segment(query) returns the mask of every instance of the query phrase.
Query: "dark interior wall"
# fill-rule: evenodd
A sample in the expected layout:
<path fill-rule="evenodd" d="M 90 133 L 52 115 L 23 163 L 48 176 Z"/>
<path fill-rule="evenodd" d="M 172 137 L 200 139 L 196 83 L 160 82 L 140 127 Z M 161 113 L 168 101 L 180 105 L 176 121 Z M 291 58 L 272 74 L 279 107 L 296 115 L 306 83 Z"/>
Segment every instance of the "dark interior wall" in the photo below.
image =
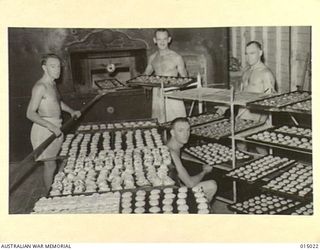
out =
<path fill-rule="evenodd" d="M 34 28 L 9 28 L 8 32 L 9 50 L 8 61 L 9 59 L 9 95 L 10 149 L 10 161 L 19 160 L 23 159 L 27 153 L 32 151 L 29 136 L 32 123 L 25 116 L 28 103 L 30 98 L 32 86 L 42 76 L 42 70 L 40 64 L 41 55 L 47 53 L 55 53 L 61 57 L 63 65 L 61 78 L 58 87 L 63 95 L 74 93 L 71 70 L 69 62 L 69 55 L 66 47 L 74 42 L 83 40 L 91 34 L 100 31 L 109 31 L 105 29 L 88 29 Z M 173 50 L 200 52 L 206 54 L 212 66 L 212 70 L 208 74 L 208 79 L 213 82 L 226 82 L 227 76 L 227 53 L 228 49 L 227 36 L 227 29 L 223 28 L 203 29 L 187 28 L 181 29 L 169 29 L 173 39 L 171 46 Z M 157 49 L 153 42 L 154 29 L 111 29 L 110 33 L 119 31 L 125 34 L 131 39 L 140 40 L 146 44 L 147 52 L 148 55 Z M 17 144 L 24 146 L 24 152 L 17 151 Z M 63 100 L 68 104 L 68 100 Z"/>

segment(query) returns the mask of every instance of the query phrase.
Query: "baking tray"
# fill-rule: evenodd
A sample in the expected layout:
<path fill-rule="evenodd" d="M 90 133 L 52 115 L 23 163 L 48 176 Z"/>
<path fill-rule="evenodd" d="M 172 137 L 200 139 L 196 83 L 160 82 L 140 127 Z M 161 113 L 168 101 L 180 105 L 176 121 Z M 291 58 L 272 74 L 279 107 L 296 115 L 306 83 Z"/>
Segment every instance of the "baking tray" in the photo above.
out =
<path fill-rule="evenodd" d="M 191 135 L 195 136 L 199 138 L 207 140 L 208 138 L 217 140 L 227 137 L 231 135 L 231 122 L 230 125 L 230 132 L 222 134 L 218 136 L 203 135 L 199 135 L 194 133 L 193 134 L 191 129 Z M 266 122 L 257 122 L 252 126 L 243 128 L 235 131 L 235 134 L 243 132 L 257 127 L 261 126 Z M 212 123 L 212 124 L 221 122 L 225 120 L 226 121 L 231 121 L 227 118 L 222 118 L 215 121 L 204 124 L 198 125 L 193 127 L 193 129 L 205 127 L 210 126 L 208 125 Z"/>
<path fill-rule="evenodd" d="M 124 120 L 117 120 L 109 121 L 89 122 L 79 124 L 78 128 L 77 128 L 76 133 L 84 133 L 92 131 L 96 132 L 99 131 L 110 131 L 114 130 L 133 129 L 144 129 L 157 128 L 159 125 L 158 120 L 154 118 L 147 118 L 145 119 Z M 155 125 L 136 127 L 132 127 L 112 128 L 108 128 L 109 123 L 110 124 L 127 123 L 131 123 L 133 122 L 137 122 L 135 123 L 142 122 L 151 122 Z M 99 129 L 83 130 L 79 130 L 77 129 L 82 125 L 84 126 L 88 125 L 92 126 L 93 125 L 101 125 L 104 124 L 106 125 L 106 129 Z"/>
<path fill-rule="evenodd" d="M 291 199 L 294 199 L 299 200 L 303 202 L 306 202 L 312 200 L 313 196 L 313 192 L 312 190 L 305 195 L 303 196 L 299 195 L 297 192 L 293 193 L 286 193 L 288 192 L 278 190 L 271 187 L 267 187 L 268 184 L 271 180 L 263 186 L 260 189 L 267 193 L 273 194 Z M 309 165 L 310 165 L 310 163 L 300 162 L 301 161 L 294 163 L 294 166 L 300 163 L 305 166 L 306 164 Z M 312 185 L 311 183 L 306 187 L 310 187 Z M 280 176 L 286 172 L 286 171 L 280 175 L 278 176 Z"/>
<path fill-rule="evenodd" d="M 162 204 L 163 199 L 165 194 L 164 194 L 163 190 L 169 187 L 153 187 L 155 188 L 151 188 L 139 189 L 146 191 L 145 205 L 144 207 L 145 211 L 144 214 L 150 214 L 152 213 L 148 211 L 151 206 L 149 203 L 149 199 L 150 193 L 153 190 L 160 190 L 160 196 L 159 203 L 160 211 L 158 214 L 164 213 L 163 212 L 162 208 L 164 204 Z M 189 208 L 189 213 L 192 214 L 196 214 L 198 210 L 197 207 L 196 199 L 193 192 L 190 188 L 188 188 L 186 202 Z M 173 205 L 173 213 L 176 214 L 178 213 L 177 204 L 178 197 L 177 196 L 179 186 L 172 186 L 173 192 L 176 196 L 173 200 L 172 207 Z M 136 193 L 140 190 L 132 190 L 132 198 L 131 205 L 133 215 L 136 207 L 135 204 L 136 200 L 135 202 Z M 123 209 L 121 205 L 122 201 L 122 196 L 121 194 L 120 209 L 120 213 L 122 213 Z M 206 202 L 207 206 L 210 208 L 209 204 L 210 203 Z M 126 191 L 122 191 L 122 193 L 124 192 Z"/>
<path fill-rule="evenodd" d="M 290 112 L 294 113 L 294 112 L 307 114 L 311 114 L 312 112 L 312 107 L 309 108 L 311 109 L 301 109 L 292 107 L 295 105 L 293 104 L 288 106 L 287 106 L 283 108 L 283 111 Z M 310 100 L 306 100 L 301 102 L 297 102 L 300 103 L 310 101 L 311 103 L 311 97 Z"/>
<path fill-rule="evenodd" d="M 264 156 L 257 159 L 252 160 L 243 164 L 236 168 L 228 172 L 225 176 L 236 181 L 240 181 L 245 182 L 249 184 L 254 184 L 263 182 L 263 179 L 268 177 L 269 176 L 270 176 L 278 171 L 280 171 L 290 166 L 293 167 L 293 164 L 297 161 L 293 160 L 290 160 L 281 166 L 281 165 L 279 162 L 276 166 L 275 164 L 273 171 L 270 172 L 266 174 L 262 175 L 256 179 L 255 180 L 251 180 L 247 178 L 243 177 L 238 177 L 231 175 L 232 172 L 244 166 L 252 163 L 261 159 L 265 158 L 267 156 Z M 280 168 L 275 168 L 278 167 Z"/>
<path fill-rule="evenodd" d="M 109 78 L 111 79 L 107 79 L 95 80 L 94 82 L 100 89 L 105 90 L 123 90 L 132 89 L 128 85 L 121 82 L 115 78 Z"/>
<path fill-rule="evenodd" d="M 186 151 L 186 148 L 182 150 L 187 154 L 193 157 L 201 162 L 205 164 L 210 164 L 202 158 L 195 154 L 194 154 L 191 152 Z M 249 155 L 239 150 L 236 150 L 242 153 L 243 153 L 249 157 L 245 159 L 236 159 L 237 164 L 238 163 L 242 163 L 250 161 L 253 157 L 252 155 Z M 223 162 L 218 164 L 212 165 L 211 166 L 219 165 L 227 167 L 232 167 L 232 160 L 228 160 L 227 162 Z M 209 143 L 199 143 L 195 144 L 192 144 L 188 147 L 193 147 L 206 145 Z M 221 144 L 221 145 L 226 146 L 222 144 Z M 221 143 L 217 143 L 219 144 Z M 229 146 L 228 148 L 230 148 Z"/>
<path fill-rule="evenodd" d="M 237 203 L 228 205 L 228 208 L 232 211 L 236 212 L 238 214 L 245 214 L 264 215 L 272 215 L 272 214 L 276 215 L 280 215 L 289 214 L 295 209 L 300 206 L 301 206 L 302 203 L 299 201 L 292 200 L 293 203 L 291 207 L 284 208 L 285 205 L 280 204 L 279 209 L 282 209 L 280 212 L 274 211 L 274 213 L 270 214 L 268 210 L 268 213 L 260 213 L 262 214 L 254 213 L 250 213 L 247 207 L 242 210 L 238 209 L 235 205 Z M 267 198 L 269 196 L 276 198 L 282 198 L 282 197 L 271 195 L 266 194 Z M 242 203 L 242 204 L 246 201 L 241 201 L 243 202 L 236 202 L 238 203 Z M 257 196 L 251 198 L 253 198 L 253 199 Z M 248 201 L 249 199 L 245 200 Z M 271 203 L 270 205 L 272 205 Z"/>
<path fill-rule="evenodd" d="M 252 136 L 256 134 L 263 133 L 264 131 L 273 132 L 274 132 L 274 126 L 273 128 L 269 128 L 265 130 L 257 132 L 255 132 L 246 136 L 245 139 L 248 141 L 254 142 L 256 143 L 263 144 L 267 146 L 273 146 L 286 149 L 292 150 L 296 150 L 308 153 L 312 153 L 312 149 L 301 148 L 277 143 L 263 141 L 261 140 L 253 139 Z M 287 134 L 288 135 L 292 137 L 292 136 L 300 138 L 304 137 L 306 136 L 301 136 L 297 135 Z M 279 132 L 275 132 L 278 133 L 284 134 L 285 133 Z"/>
<path fill-rule="evenodd" d="M 267 98 L 260 99 L 257 101 L 248 102 L 247 105 L 247 107 L 254 109 L 267 110 L 274 108 L 281 108 L 303 101 L 311 99 L 311 92 L 305 91 L 293 91 L 295 92 L 290 92 L 277 95 L 268 96 Z M 296 100 L 287 101 L 289 102 L 283 104 L 267 105 L 260 104 L 262 101 L 267 100 L 275 99 L 281 97 L 288 95 L 296 95 L 294 94 L 299 93 L 303 94 L 304 93 L 308 94 L 308 96 L 295 99 Z"/>
<path fill-rule="evenodd" d="M 192 124 L 190 123 L 190 127 L 193 127 L 202 125 L 207 124 L 212 122 L 217 121 L 224 119 L 225 119 L 225 116 L 223 115 L 217 117 L 212 119 L 213 120 L 208 120 L 208 121 L 196 124 Z M 208 112 L 204 113 L 188 117 L 186 117 L 189 121 L 190 122 L 190 118 L 194 119 L 199 118 L 200 118 L 204 115 L 213 115 L 216 113 L 211 113 Z M 171 120 L 170 122 L 165 122 L 160 124 L 160 126 L 166 129 L 169 129 L 171 124 Z"/>
<path fill-rule="evenodd" d="M 110 134 L 110 141 L 111 150 L 115 150 L 115 133 L 120 130 L 122 139 L 121 149 L 125 150 L 127 149 L 126 145 L 125 134 L 129 131 L 134 131 L 139 129 L 140 128 L 136 128 L 134 129 L 117 129 L 113 130 L 97 131 L 83 131 L 76 133 L 71 142 L 68 149 L 68 153 L 67 156 L 62 156 L 60 155 L 62 150 L 62 148 L 59 150 L 58 157 L 61 157 L 61 159 L 64 159 L 69 157 L 69 155 L 71 147 L 72 142 L 76 139 L 74 138 L 80 134 L 86 135 L 84 134 L 90 134 L 91 136 L 89 142 L 87 146 L 87 150 L 89 150 L 92 139 L 94 133 L 98 133 L 109 132 Z M 101 134 L 100 136 L 97 144 L 98 154 L 102 149 L 103 151 L 103 138 Z M 158 133 L 161 137 L 163 145 L 164 145 L 164 141 L 163 136 L 159 128 L 157 128 Z M 143 133 L 143 131 L 152 129 L 154 128 L 146 128 L 142 129 L 140 129 Z M 83 140 L 83 138 L 82 138 L 78 145 L 78 151 L 80 148 L 80 146 Z M 133 136 L 132 141 L 134 145 L 136 142 L 135 138 Z M 145 142 L 145 138 L 143 134 L 142 138 Z M 152 137 L 154 143 L 154 137 Z"/>
<path fill-rule="evenodd" d="M 183 88 L 187 86 L 192 83 L 196 82 L 196 78 L 190 77 L 184 77 L 154 76 L 144 75 L 140 75 L 136 77 L 127 81 L 127 83 L 131 86 L 138 86 L 157 87 L 161 87 L 161 80 L 172 79 L 176 81 L 182 81 L 182 83 L 163 83 L 164 87 L 174 87 Z M 153 82 L 150 81 L 152 80 Z"/>

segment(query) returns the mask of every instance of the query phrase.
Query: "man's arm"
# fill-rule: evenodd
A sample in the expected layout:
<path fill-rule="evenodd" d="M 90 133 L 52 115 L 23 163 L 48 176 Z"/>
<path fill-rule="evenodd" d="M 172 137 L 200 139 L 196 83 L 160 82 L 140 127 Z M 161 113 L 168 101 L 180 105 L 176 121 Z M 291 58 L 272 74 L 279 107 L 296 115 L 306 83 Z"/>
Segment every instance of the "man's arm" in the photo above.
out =
<path fill-rule="evenodd" d="M 62 101 L 60 101 L 60 105 L 62 110 L 69 113 L 73 118 L 74 116 L 78 118 L 81 116 L 81 112 L 80 111 L 76 111 L 71 108 L 66 104 Z"/>
<path fill-rule="evenodd" d="M 144 74 L 146 75 L 150 75 L 152 74 L 154 70 L 152 65 L 151 63 L 153 60 L 155 56 L 155 54 L 153 54 L 149 57 L 148 62 L 148 64 L 145 70 Z"/>
<path fill-rule="evenodd" d="M 189 175 L 182 163 L 180 157 L 176 151 L 170 150 L 171 151 L 171 155 L 175 165 L 178 175 L 178 176 L 183 183 L 188 187 L 191 188 L 197 185 L 203 178 L 206 174 L 207 172 L 205 169 L 200 173 L 198 175 L 192 176 Z"/>
<path fill-rule="evenodd" d="M 184 61 L 182 57 L 183 56 L 178 56 L 177 61 L 177 66 L 178 72 L 181 77 L 187 77 L 187 73 Z"/>
<path fill-rule="evenodd" d="M 275 79 L 271 71 L 270 70 L 266 70 L 263 75 L 264 92 L 264 93 L 268 94 L 276 92 L 275 89 Z"/>
<path fill-rule="evenodd" d="M 45 88 L 42 84 L 37 84 L 33 87 L 32 91 L 32 95 L 28 106 L 26 115 L 29 120 L 42 126 L 47 128 L 57 136 L 61 135 L 61 130 L 56 126 L 50 122 L 41 118 L 39 114 L 37 112 L 38 109 L 45 92 Z"/>

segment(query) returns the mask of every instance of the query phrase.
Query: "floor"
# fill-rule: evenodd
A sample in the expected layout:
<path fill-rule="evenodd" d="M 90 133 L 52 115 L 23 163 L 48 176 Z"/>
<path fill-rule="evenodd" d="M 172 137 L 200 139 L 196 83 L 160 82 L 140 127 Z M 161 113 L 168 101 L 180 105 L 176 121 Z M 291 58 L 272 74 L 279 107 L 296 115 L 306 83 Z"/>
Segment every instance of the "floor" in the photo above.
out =
<path fill-rule="evenodd" d="M 36 165 L 28 166 L 30 173 L 28 177 L 24 179 L 22 183 L 11 193 L 9 201 L 9 214 L 28 214 L 32 212 L 35 202 L 40 198 L 46 195 L 46 193 L 42 179 L 42 169 L 40 164 Z M 213 205 L 213 209 L 215 214 L 232 214 L 232 212 L 227 208 L 227 204 L 221 201 L 216 200 Z M 10 183 L 16 182 L 21 178 L 16 174 L 20 172 L 18 171 L 19 164 L 16 164 L 12 163 L 14 164 L 10 164 Z"/>

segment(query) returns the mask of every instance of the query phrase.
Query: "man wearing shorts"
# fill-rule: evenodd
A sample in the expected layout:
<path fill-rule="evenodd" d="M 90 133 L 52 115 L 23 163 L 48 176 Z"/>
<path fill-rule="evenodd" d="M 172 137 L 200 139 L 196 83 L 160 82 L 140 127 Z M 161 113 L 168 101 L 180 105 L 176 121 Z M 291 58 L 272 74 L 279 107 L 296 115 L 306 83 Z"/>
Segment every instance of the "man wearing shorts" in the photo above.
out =
<path fill-rule="evenodd" d="M 32 90 L 32 95 L 28 106 L 26 115 L 33 123 L 31 131 L 31 141 L 33 149 L 35 149 L 54 133 L 57 137 L 41 154 L 36 160 L 44 162 L 44 184 L 49 192 L 53 179 L 53 177 L 57 167 L 56 162 L 53 158 L 57 155 L 63 141 L 63 135 L 60 129 L 62 123 L 61 116 L 61 110 L 67 112 L 72 116 L 80 117 L 80 111 L 75 111 L 66 105 L 60 98 L 56 85 L 55 80 L 60 77 L 61 66 L 59 57 L 54 54 L 47 54 L 42 58 L 41 65 L 44 72 L 42 77 L 35 84 Z"/>
<path fill-rule="evenodd" d="M 149 57 L 148 64 L 145 70 L 145 75 L 150 75 L 154 73 L 159 76 L 168 76 L 177 77 L 178 75 L 181 77 L 186 77 L 187 73 L 184 62 L 182 56 L 177 53 L 169 48 L 169 45 L 172 39 L 167 29 L 157 29 L 155 32 L 155 36 L 153 39 L 154 43 L 158 46 L 158 50 Z M 172 120 L 177 117 L 186 117 L 186 111 L 185 107 L 184 102 L 180 100 L 176 100 L 168 99 L 166 103 L 166 117 L 164 117 L 164 105 L 163 101 L 161 97 L 161 92 L 160 88 L 153 88 L 152 114 L 152 118 L 157 118 L 160 123 Z"/>
<path fill-rule="evenodd" d="M 188 142 L 190 134 L 190 125 L 187 119 L 187 118 L 181 117 L 174 119 L 171 123 L 171 131 L 170 129 L 171 138 L 168 140 L 167 145 L 170 151 L 175 168 L 179 179 L 183 184 L 189 188 L 197 187 L 202 188 L 210 204 L 217 190 L 217 183 L 213 180 L 202 181 L 205 175 L 212 171 L 212 167 L 207 165 L 203 165 L 202 170 L 199 174 L 192 176 L 189 175 L 186 169 L 183 165 L 181 159 L 181 148 Z"/>

